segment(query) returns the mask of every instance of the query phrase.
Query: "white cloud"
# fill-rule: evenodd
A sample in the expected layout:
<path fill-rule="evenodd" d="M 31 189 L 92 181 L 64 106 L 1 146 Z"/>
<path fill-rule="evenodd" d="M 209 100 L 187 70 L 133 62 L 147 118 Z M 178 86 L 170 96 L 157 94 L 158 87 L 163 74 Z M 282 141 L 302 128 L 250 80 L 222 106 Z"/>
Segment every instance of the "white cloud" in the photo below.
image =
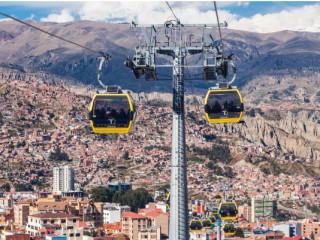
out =
<path fill-rule="evenodd" d="M 237 6 L 241 6 L 248 7 L 250 3 L 251 2 L 245 1 L 239 1 L 237 4 Z"/>
<path fill-rule="evenodd" d="M 60 23 L 74 21 L 74 17 L 73 17 L 68 9 L 64 9 L 59 13 L 61 14 L 51 14 L 46 18 L 41 18 L 40 21 L 45 22 L 55 22 Z"/>
<path fill-rule="evenodd" d="M 133 19 L 136 23 L 143 24 L 161 24 L 170 19 L 175 19 L 172 13 L 165 1 L 152 1 L 146 2 L 126 1 L 99 1 L 97 2 L 84 2 L 80 5 L 74 6 L 73 8 L 67 7 L 58 14 L 51 14 L 46 18 L 42 18 L 41 21 L 65 22 L 74 20 L 74 16 L 78 16 L 82 20 L 86 20 L 112 22 L 131 22 Z M 312 4 L 297 8 L 292 8 L 273 13 L 263 15 L 257 14 L 249 18 L 241 18 L 239 15 L 231 13 L 223 8 L 231 5 L 235 6 L 239 5 L 245 7 L 251 3 L 247 1 L 234 2 L 223 2 L 217 1 L 220 22 L 228 21 L 229 28 L 263 33 L 287 30 L 320 32 L 320 4 Z M 186 24 L 191 23 L 199 24 L 204 23 L 216 23 L 216 19 L 213 2 L 204 2 L 172 1 L 168 1 L 177 17 L 180 18 L 181 22 Z"/>
<path fill-rule="evenodd" d="M 307 5 L 301 8 L 297 8 L 288 10 L 281 11 L 281 12 L 263 15 L 257 14 L 250 18 L 242 18 L 238 20 L 234 21 L 228 22 L 229 28 L 250 31 L 265 33 L 286 30 L 300 31 L 319 32 L 320 30 L 320 4 L 315 4 L 313 5 Z"/>
<path fill-rule="evenodd" d="M 133 20 L 140 24 L 162 24 L 169 19 L 174 19 L 172 12 L 164 1 L 160 2 L 155 2 L 86 2 L 79 12 L 80 18 L 83 20 L 106 21 L 110 21 L 114 19 L 123 19 L 123 21 L 130 22 Z M 211 2 L 204 2 L 204 5 L 197 2 L 175 2 L 171 3 L 169 2 L 176 16 L 180 19 L 182 23 L 215 23 L 216 20 L 213 3 Z M 219 14 L 227 20 L 236 20 L 236 15 L 220 9 Z M 206 11 L 202 10 L 206 5 Z"/>

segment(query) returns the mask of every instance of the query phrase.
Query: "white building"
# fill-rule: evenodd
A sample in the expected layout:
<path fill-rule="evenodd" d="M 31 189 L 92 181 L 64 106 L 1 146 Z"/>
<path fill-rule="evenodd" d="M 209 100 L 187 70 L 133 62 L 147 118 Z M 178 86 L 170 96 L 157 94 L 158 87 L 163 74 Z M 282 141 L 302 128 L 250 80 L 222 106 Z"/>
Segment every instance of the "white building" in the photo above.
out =
<path fill-rule="evenodd" d="M 209 240 L 213 239 L 213 230 L 209 229 L 204 229 L 200 232 L 190 232 L 190 240 Z"/>
<path fill-rule="evenodd" d="M 103 220 L 104 224 L 113 224 L 116 222 L 120 222 L 122 217 L 122 213 L 125 212 L 130 212 L 130 207 L 128 206 L 120 206 L 120 204 L 114 203 L 108 203 L 104 205 L 103 214 Z"/>
<path fill-rule="evenodd" d="M 53 170 L 53 192 L 56 193 L 67 192 L 74 191 L 74 171 L 72 167 L 65 165 L 66 166 L 58 167 L 54 167 Z"/>
<path fill-rule="evenodd" d="M 34 237 L 43 237 L 47 234 L 52 233 L 59 235 L 63 235 L 67 237 L 67 240 L 82 240 L 83 234 L 83 228 L 79 228 L 79 217 L 65 213 L 49 212 L 44 213 L 32 215 L 28 216 L 28 220 L 26 228 L 27 233 Z"/>
<path fill-rule="evenodd" d="M 285 235 L 285 237 L 290 237 L 301 236 L 301 224 L 299 223 L 277 223 L 279 224 L 274 224 L 272 228 L 273 231 L 280 231 L 284 233 Z"/>

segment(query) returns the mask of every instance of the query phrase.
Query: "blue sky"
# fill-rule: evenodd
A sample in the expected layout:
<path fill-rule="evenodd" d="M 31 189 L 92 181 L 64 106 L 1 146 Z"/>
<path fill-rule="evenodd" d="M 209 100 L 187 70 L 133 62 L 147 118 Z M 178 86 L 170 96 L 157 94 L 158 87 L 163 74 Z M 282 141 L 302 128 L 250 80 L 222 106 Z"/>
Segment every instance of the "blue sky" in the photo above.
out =
<path fill-rule="evenodd" d="M 13 16 L 24 20 L 29 19 L 39 21 L 62 22 L 81 20 L 87 20 L 109 22 L 130 22 L 134 20 L 139 23 L 162 23 L 167 20 L 173 18 L 172 14 L 164 1 L 141 2 L 127 1 L 114 2 L 109 1 L 89 2 L 84 2 L 74 1 L 70 2 L 58 1 L 39 1 L 35 2 L 31 1 L 0 1 L 0 11 Z M 320 31 L 320 2 L 276 1 L 271 2 L 259 1 L 217 1 L 218 8 L 221 21 L 227 21 L 230 28 L 250 31 L 263 32 L 268 32 L 286 30 L 311 31 L 316 32 Z M 215 18 L 213 2 L 198 1 L 194 2 L 190 1 L 186 2 L 182 1 L 169 1 L 176 15 L 180 18 L 182 23 L 208 23 L 215 22 Z M 0 20 L 5 18 L 0 15 Z"/>

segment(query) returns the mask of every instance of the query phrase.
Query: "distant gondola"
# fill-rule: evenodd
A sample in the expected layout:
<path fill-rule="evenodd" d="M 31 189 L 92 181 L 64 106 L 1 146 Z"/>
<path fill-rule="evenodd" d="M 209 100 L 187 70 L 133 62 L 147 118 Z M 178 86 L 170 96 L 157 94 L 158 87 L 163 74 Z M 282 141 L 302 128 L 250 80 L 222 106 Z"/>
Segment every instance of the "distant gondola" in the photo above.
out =
<path fill-rule="evenodd" d="M 224 220 L 235 220 L 237 218 L 238 214 L 237 206 L 235 202 L 222 202 L 220 205 L 219 210 L 219 214 L 221 219 Z"/>
<path fill-rule="evenodd" d="M 217 220 L 216 219 L 217 216 L 215 215 L 213 215 L 209 217 L 209 219 L 211 222 L 211 224 L 215 224 Z"/>
<path fill-rule="evenodd" d="M 128 93 L 122 93 L 122 91 L 119 93 L 115 93 L 95 94 L 92 100 L 90 107 L 89 119 L 93 130 L 96 133 L 129 133 L 134 117 L 134 106 L 130 96 Z"/>
<path fill-rule="evenodd" d="M 234 223 L 226 223 L 223 227 L 223 231 L 226 236 L 234 235 L 235 234 L 236 228 Z"/>
<path fill-rule="evenodd" d="M 166 199 L 166 205 L 168 210 L 170 210 L 170 192 L 169 192 Z"/>
<path fill-rule="evenodd" d="M 221 201 L 222 200 L 222 196 L 220 194 L 216 194 L 214 197 L 215 200 L 217 201 Z"/>
<path fill-rule="evenodd" d="M 203 227 L 202 224 L 203 223 L 199 220 L 191 220 L 191 222 L 189 224 L 189 230 L 192 232 L 201 232 Z"/>
<path fill-rule="evenodd" d="M 204 219 L 203 221 L 202 219 L 202 224 L 203 228 L 211 228 L 212 224 L 210 219 Z"/>

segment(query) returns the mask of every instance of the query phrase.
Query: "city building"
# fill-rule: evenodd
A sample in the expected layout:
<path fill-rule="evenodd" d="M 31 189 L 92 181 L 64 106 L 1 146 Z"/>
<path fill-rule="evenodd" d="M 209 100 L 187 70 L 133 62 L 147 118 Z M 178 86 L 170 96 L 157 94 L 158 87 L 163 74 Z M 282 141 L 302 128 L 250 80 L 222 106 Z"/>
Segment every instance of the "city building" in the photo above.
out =
<path fill-rule="evenodd" d="M 147 229 L 141 230 L 138 233 L 138 240 L 159 240 L 161 239 L 160 228 L 161 227 L 148 227 Z"/>
<path fill-rule="evenodd" d="M 273 231 L 280 231 L 284 233 L 285 235 L 285 237 L 290 237 L 301 236 L 301 223 L 277 223 L 279 224 L 274 224 L 272 228 Z"/>
<path fill-rule="evenodd" d="M 50 235 L 46 235 L 46 240 L 67 240 L 67 237 L 65 235 L 61 235 L 51 234 Z"/>
<path fill-rule="evenodd" d="M 190 240 L 209 240 L 214 239 L 213 236 L 213 230 L 206 229 L 205 231 L 204 229 L 200 232 L 190 232 Z"/>
<path fill-rule="evenodd" d="M 267 197 L 253 197 L 251 200 L 251 215 L 252 213 L 251 221 L 255 223 L 256 219 L 265 218 L 275 218 L 276 216 L 277 208 L 276 201 L 273 200 Z"/>
<path fill-rule="evenodd" d="M 105 204 L 103 208 L 103 223 L 106 224 L 113 224 L 121 221 L 123 211 L 124 212 L 130 212 L 130 207 L 128 206 L 121 206 L 120 204 L 114 203 L 107 203 L 109 204 Z"/>
<path fill-rule="evenodd" d="M 13 206 L 13 199 L 11 195 L 10 197 L 0 198 L 0 208 L 12 208 Z"/>
<path fill-rule="evenodd" d="M 320 239 L 320 222 L 311 222 L 310 220 L 307 222 L 301 223 L 301 235 L 303 236 L 307 236 L 311 237 L 312 233 L 314 235 L 315 239 Z"/>
<path fill-rule="evenodd" d="M 19 202 L 18 204 L 14 206 L 14 222 L 19 225 L 21 226 L 25 226 L 28 220 L 29 212 L 30 203 L 28 202 Z"/>
<path fill-rule="evenodd" d="M 279 240 L 284 238 L 284 233 L 280 231 L 265 230 L 261 229 L 254 229 L 251 238 L 253 240 Z"/>
<path fill-rule="evenodd" d="M 162 237 L 169 237 L 169 214 L 167 213 L 162 213 L 164 212 L 160 209 L 157 209 L 156 211 L 148 213 L 146 215 L 149 219 L 149 225 L 155 227 L 160 227 L 161 238 Z"/>
<path fill-rule="evenodd" d="M 26 229 L 27 233 L 34 237 L 39 237 L 44 236 L 49 233 L 53 233 L 57 235 L 65 235 L 67 238 L 67 240 L 82 240 L 83 234 L 83 229 L 79 227 L 79 217 L 69 214 L 65 213 L 49 212 L 38 214 L 28 216 L 28 221 Z"/>
<path fill-rule="evenodd" d="M 125 192 L 131 190 L 132 188 L 132 184 L 127 182 L 121 181 L 115 181 L 117 182 L 112 182 L 108 183 L 108 188 L 113 189 L 115 191 L 119 191 L 121 190 Z"/>
<path fill-rule="evenodd" d="M 245 206 L 239 206 L 238 209 L 238 214 L 239 218 L 245 218 L 248 222 L 252 222 L 252 207 L 247 205 L 243 205 Z"/>
<path fill-rule="evenodd" d="M 29 240 L 30 238 L 30 234 L 25 234 L 25 233 L 21 231 L 11 230 L 3 230 L 0 236 L 0 240 Z"/>
<path fill-rule="evenodd" d="M 148 227 L 148 217 L 138 214 L 131 212 L 124 212 L 122 218 L 122 233 L 123 233 L 128 236 L 130 240 L 139 240 L 139 231 L 144 230 L 146 230 Z"/>
<path fill-rule="evenodd" d="M 152 226 L 159 226 L 160 228 L 161 233 L 161 237 L 168 237 L 169 235 L 169 214 L 164 211 L 166 211 L 166 207 L 163 202 L 153 203 L 152 202 L 148 204 L 147 203 L 146 208 L 142 209 L 138 209 L 138 213 L 149 218 L 149 225 Z"/>
<path fill-rule="evenodd" d="M 74 169 L 71 167 L 67 165 L 59 167 L 54 167 L 53 170 L 53 191 L 54 193 L 69 192 L 74 191 Z"/>

